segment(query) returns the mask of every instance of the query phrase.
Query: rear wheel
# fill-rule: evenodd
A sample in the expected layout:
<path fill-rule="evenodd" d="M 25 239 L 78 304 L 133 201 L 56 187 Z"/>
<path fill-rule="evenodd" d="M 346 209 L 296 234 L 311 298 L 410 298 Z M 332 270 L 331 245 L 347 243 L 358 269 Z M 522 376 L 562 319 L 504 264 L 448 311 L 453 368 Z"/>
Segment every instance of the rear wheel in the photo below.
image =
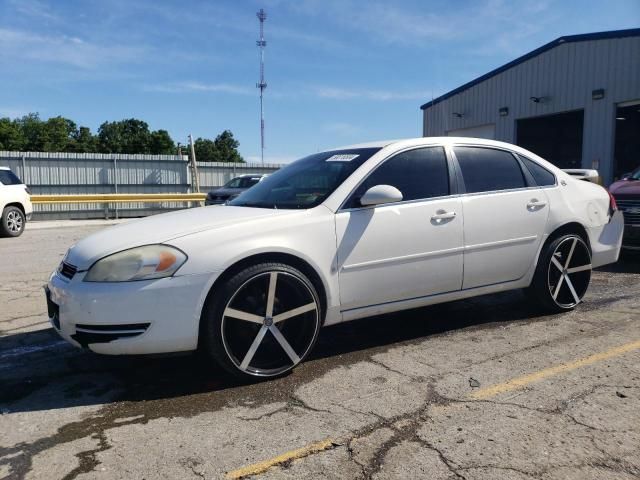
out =
<path fill-rule="evenodd" d="M 575 234 L 568 234 L 556 239 L 546 246 L 541 254 L 530 290 L 534 297 L 548 310 L 558 312 L 572 310 L 581 302 L 589 286 L 592 268 L 590 250 L 582 238 Z"/>
<path fill-rule="evenodd" d="M 242 270 L 221 286 L 208 301 L 203 313 L 203 345 L 212 358 L 227 371 L 237 377 L 277 377 L 287 372 L 300 363 L 311 350 L 316 341 L 321 323 L 321 305 L 314 286 L 303 273 L 288 265 L 276 263 L 264 263 Z"/>
<path fill-rule="evenodd" d="M 23 233 L 26 222 L 26 217 L 20 208 L 14 206 L 10 206 L 4 208 L 0 222 L 0 233 L 2 236 L 17 237 Z"/>

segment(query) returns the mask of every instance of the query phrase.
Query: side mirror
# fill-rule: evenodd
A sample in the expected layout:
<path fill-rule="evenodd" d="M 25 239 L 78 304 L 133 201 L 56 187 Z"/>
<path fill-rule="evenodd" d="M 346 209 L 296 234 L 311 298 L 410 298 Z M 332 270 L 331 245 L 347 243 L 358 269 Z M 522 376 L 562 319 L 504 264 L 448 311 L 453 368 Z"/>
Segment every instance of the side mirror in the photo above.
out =
<path fill-rule="evenodd" d="M 631 172 L 627 172 L 622 175 L 621 179 L 627 179 L 631 177 Z"/>
<path fill-rule="evenodd" d="M 388 185 L 376 185 L 367 190 L 360 199 L 360 204 L 363 206 L 372 206 L 396 202 L 402 201 L 403 197 L 402 193 L 395 187 Z"/>

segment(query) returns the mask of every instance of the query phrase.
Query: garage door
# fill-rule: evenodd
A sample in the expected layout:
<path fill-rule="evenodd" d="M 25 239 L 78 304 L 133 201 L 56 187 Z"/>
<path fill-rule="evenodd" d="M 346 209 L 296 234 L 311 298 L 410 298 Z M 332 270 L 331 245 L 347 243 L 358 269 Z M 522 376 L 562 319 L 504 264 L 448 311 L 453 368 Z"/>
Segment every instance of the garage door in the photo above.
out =
<path fill-rule="evenodd" d="M 483 125 L 461 129 L 451 130 L 447 132 L 447 136 L 464 137 L 468 137 L 490 139 L 495 139 L 495 124 L 487 124 Z"/>
<path fill-rule="evenodd" d="M 584 110 L 575 111 L 532 118 L 518 119 L 516 124 L 517 134 L 517 145 L 531 151 L 561 168 L 570 169 L 581 168 L 582 162 L 582 154 Z"/>

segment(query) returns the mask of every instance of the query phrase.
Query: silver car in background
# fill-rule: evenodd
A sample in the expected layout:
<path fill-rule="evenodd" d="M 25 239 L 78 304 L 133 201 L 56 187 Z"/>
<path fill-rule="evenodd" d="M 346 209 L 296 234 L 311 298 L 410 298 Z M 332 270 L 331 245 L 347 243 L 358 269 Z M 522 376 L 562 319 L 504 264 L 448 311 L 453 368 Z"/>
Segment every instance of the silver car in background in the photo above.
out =
<path fill-rule="evenodd" d="M 255 185 L 268 176 L 268 174 L 244 174 L 234 178 L 225 184 L 224 186 L 209 192 L 205 201 L 205 205 L 220 205 L 234 198 L 243 192 Z"/>

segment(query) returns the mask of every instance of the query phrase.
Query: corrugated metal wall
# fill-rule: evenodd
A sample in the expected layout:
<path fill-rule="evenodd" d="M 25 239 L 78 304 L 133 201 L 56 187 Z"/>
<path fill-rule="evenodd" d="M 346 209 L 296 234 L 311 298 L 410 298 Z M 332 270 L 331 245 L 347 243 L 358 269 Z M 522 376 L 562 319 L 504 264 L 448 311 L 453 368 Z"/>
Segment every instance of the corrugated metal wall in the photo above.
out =
<path fill-rule="evenodd" d="M 264 174 L 272 173 L 283 165 L 275 164 L 251 164 L 231 163 L 209 162 L 198 162 L 199 178 L 201 191 L 206 191 L 223 185 L 236 176 L 243 174 Z"/>
<path fill-rule="evenodd" d="M 87 154 L 65 153 L 19 152 L 0 151 L 0 166 L 8 166 L 29 186 L 34 194 L 138 193 L 187 193 L 192 191 L 191 173 L 186 156 L 166 155 Z M 160 211 L 188 207 L 188 202 L 125 204 L 100 204 L 35 205 L 35 219 L 70 218 L 93 218 L 109 216 L 133 216 L 146 215 Z M 198 162 L 201 192 L 221 186 L 235 176 L 247 173 L 271 173 L 282 166 L 277 164 L 241 164 Z"/>
<path fill-rule="evenodd" d="M 603 178 L 609 183 L 613 176 L 613 163 L 616 104 L 640 99 L 640 37 L 634 37 L 591 40 L 561 44 L 467 89 L 423 111 L 423 136 L 445 136 L 448 131 L 495 123 L 496 139 L 512 143 L 516 142 L 516 123 L 518 119 L 540 116 L 580 109 L 584 109 L 583 156 L 582 164 L 585 169 L 597 165 Z M 592 100 L 592 90 L 605 88 L 605 99 Z M 547 97 L 545 103 L 535 103 L 530 100 L 532 96 Z M 502 107 L 509 107 L 509 116 L 500 117 L 498 111 Z M 462 118 L 454 117 L 453 112 L 463 113 Z"/>

